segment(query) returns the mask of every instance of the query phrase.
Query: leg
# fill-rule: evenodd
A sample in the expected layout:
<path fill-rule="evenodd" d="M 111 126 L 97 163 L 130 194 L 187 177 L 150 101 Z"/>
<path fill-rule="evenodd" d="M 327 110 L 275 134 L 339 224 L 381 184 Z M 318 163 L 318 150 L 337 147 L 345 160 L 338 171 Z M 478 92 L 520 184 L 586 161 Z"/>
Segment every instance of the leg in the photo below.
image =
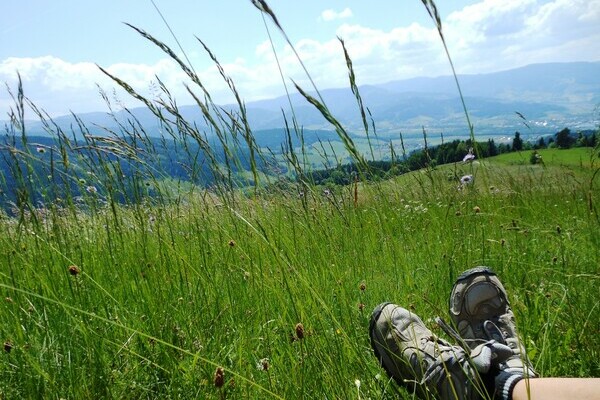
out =
<path fill-rule="evenodd" d="M 512 400 L 561 400 L 566 399 L 589 400 L 600 400 L 600 378 L 538 378 L 527 381 L 523 380 L 519 381 L 514 388 L 512 395 Z"/>

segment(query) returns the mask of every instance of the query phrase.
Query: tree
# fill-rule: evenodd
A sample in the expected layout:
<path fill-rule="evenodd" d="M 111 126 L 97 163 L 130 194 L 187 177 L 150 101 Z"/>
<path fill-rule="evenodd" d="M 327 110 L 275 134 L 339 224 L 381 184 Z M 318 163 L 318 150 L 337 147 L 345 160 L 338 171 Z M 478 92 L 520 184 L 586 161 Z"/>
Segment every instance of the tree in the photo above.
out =
<path fill-rule="evenodd" d="M 534 147 L 534 149 L 542 149 L 546 148 L 546 145 L 544 137 L 540 137 L 536 143 Z"/>
<path fill-rule="evenodd" d="M 498 153 L 501 154 L 509 152 L 511 150 L 511 146 L 507 143 L 500 143 L 497 147 Z"/>
<path fill-rule="evenodd" d="M 570 131 L 568 128 L 564 128 L 564 129 L 556 133 L 555 137 L 556 137 L 555 143 L 558 148 L 567 149 L 571 147 L 575 141 L 575 139 L 570 135 Z"/>
<path fill-rule="evenodd" d="M 494 156 L 498 154 L 498 150 L 495 143 L 493 139 L 488 139 L 488 155 L 490 156 Z"/>
<path fill-rule="evenodd" d="M 513 140 L 512 146 L 512 150 L 515 151 L 519 151 L 523 149 L 523 141 L 520 136 L 521 135 L 519 131 L 515 132 L 515 136 Z"/>

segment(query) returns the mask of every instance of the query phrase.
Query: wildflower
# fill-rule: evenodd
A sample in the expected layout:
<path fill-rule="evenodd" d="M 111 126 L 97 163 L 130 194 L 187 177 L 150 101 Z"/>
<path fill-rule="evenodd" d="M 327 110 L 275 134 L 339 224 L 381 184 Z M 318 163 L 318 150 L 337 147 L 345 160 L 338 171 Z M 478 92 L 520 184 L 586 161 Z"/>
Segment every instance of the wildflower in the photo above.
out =
<path fill-rule="evenodd" d="M 219 388 L 223 386 L 224 384 L 224 371 L 222 367 L 217 367 L 217 368 L 214 375 L 214 383 L 215 387 Z"/>
<path fill-rule="evenodd" d="M 354 383 L 358 390 L 360 390 L 361 382 L 359 379 L 356 379 Z"/>
<path fill-rule="evenodd" d="M 475 155 L 473 153 L 473 147 L 469 148 L 468 154 L 464 156 L 463 161 L 463 163 L 465 163 L 473 161 L 475 159 Z"/>
<path fill-rule="evenodd" d="M 329 189 L 325 189 L 323 192 L 324 197 L 325 196 L 329 196 L 331 195 L 331 191 Z"/>
<path fill-rule="evenodd" d="M 365 304 L 363 303 L 359 303 L 358 306 L 359 311 L 363 311 L 363 310 L 365 306 Z"/>
<path fill-rule="evenodd" d="M 468 153 L 470 154 L 465 155 L 463 159 L 463 162 L 466 163 L 474 160 L 475 159 L 475 155 Z"/>
<path fill-rule="evenodd" d="M 79 274 L 81 272 L 78 266 L 74 265 L 72 265 L 68 267 L 68 272 L 71 274 L 69 275 L 75 276 Z"/>
<path fill-rule="evenodd" d="M 378 373 L 375 375 L 375 380 L 379 380 L 377 381 L 381 380 L 381 375 L 382 374 Z"/>
<path fill-rule="evenodd" d="M 9 341 L 5 341 L 4 344 L 4 350 L 6 353 L 10 353 L 13 347 L 13 344 Z"/>
<path fill-rule="evenodd" d="M 263 371 L 268 371 L 269 367 L 270 367 L 269 360 L 268 358 L 264 358 L 260 360 L 259 360 L 256 365 L 257 369 Z"/>
<path fill-rule="evenodd" d="M 474 179 L 472 175 L 464 175 L 464 176 L 460 178 L 460 184 L 464 186 L 472 184 Z"/>
<path fill-rule="evenodd" d="M 295 327 L 296 338 L 300 340 L 304 338 L 305 332 L 304 327 L 302 323 L 297 323 Z"/>
<path fill-rule="evenodd" d="M 91 185 L 86 187 L 86 191 L 91 194 L 96 194 L 97 192 L 97 188 L 95 186 L 91 186 Z"/>
<path fill-rule="evenodd" d="M 359 286 L 360 291 L 364 292 L 366 289 L 366 284 L 363 282 L 361 282 Z"/>

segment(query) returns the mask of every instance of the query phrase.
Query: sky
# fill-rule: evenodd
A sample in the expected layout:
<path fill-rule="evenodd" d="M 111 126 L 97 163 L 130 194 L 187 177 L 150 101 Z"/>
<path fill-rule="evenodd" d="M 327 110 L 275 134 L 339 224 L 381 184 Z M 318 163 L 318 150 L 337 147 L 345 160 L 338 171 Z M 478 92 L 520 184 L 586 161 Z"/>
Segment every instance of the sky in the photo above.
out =
<path fill-rule="evenodd" d="M 192 103 L 185 85 L 200 94 L 176 63 L 159 48 L 124 23 L 134 25 L 171 47 L 178 56 L 189 62 L 217 104 L 232 103 L 233 95 L 199 40 L 209 48 L 246 102 L 284 95 L 286 90 L 293 92 L 292 80 L 310 90 L 309 82 L 292 50 L 270 19 L 266 17 L 248 0 L 0 0 L 0 120 L 5 120 L 14 103 L 10 93 L 17 93 L 17 72 L 22 80 L 25 96 L 51 116 L 108 110 L 107 100 L 113 108 L 142 106 L 100 71 L 100 66 L 150 98 L 162 98 L 158 83 L 162 82 L 181 105 Z M 339 39 L 343 39 L 352 60 L 358 85 L 375 84 L 421 76 L 451 75 L 451 69 L 433 22 L 419 0 L 378 1 L 350 0 L 267 0 L 318 88 L 348 87 L 348 72 Z M 437 0 L 445 38 L 458 74 L 488 73 L 543 62 L 600 61 L 600 0 Z"/>

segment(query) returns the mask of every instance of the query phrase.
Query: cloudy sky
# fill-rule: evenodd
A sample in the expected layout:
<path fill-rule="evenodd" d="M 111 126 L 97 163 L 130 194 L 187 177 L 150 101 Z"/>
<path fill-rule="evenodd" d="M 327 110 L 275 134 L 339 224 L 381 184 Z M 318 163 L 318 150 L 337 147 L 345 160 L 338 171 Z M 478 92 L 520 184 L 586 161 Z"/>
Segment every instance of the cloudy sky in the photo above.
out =
<path fill-rule="evenodd" d="M 308 87 L 307 81 L 298 62 L 278 31 L 248 0 L 153 0 L 48 0 L 1 0 L 0 10 L 0 120 L 5 119 L 12 104 L 6 85 L 15 91 L 17 71 L 21 74 L 26 96 L 51 115 L 108 110 L 98 91 L 104 89 L 112 103 L 133 106 L 141 105 L 116 88 L 98 69 L 98 64 L 148 96 L 157 96 L 157 76 L 182 105 L 190 102 L 182 83 L 187 82 L 181 70 L 158 48 L 123 23 L 133 24 L 166 43 L 182 56 L 184 52 L 217 103 L 229 103 L 232 98 L 216 67 L 197 40 L 204 41 L 234 81 L 243 99 L 248 101 L 281 95 L 286 92 L 273 54 L 278 57 L 286 84 L 292 79 Z M 344 40 L 352 59 L 359 84 L 380 83 L 419 76 L 449 75 L 451 71 L 433 23 L 419 0 L 377 1 L 351 0 L 267 0 L 320 89 L 348 86 L 347 70 L 338 37 Z M 541 62 L 600 61 L 600 0 L 440 0 L 438 5 L 448 46 L 458 73 L 486 73 Z M 181 48 L 163 20 L 167 21 Z M 274 54 L 269 35 L 275 48 Z"/>

